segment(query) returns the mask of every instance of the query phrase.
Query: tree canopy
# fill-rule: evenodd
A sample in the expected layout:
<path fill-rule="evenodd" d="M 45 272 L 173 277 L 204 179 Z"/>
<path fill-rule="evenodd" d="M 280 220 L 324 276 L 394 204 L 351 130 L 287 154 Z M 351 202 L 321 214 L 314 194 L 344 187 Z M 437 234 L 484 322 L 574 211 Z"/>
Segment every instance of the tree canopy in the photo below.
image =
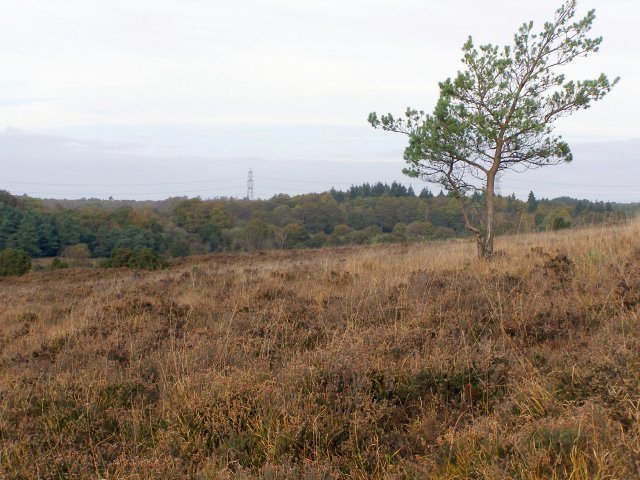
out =
<path fill-rule="evenodd" d="M 114 250 L 136 252 L 151 250 L 159 254 L 174 257 L 220 251 L 280 248 L 284 249 L 394 242 L 428 241 L 466 236 L 463 217 L 453 194 L 433 194 L 427 190 L 416 196 L 414 192 L 385 184 L 363 184 L 347 189 L 293 196 L 277 195 L 270 199 L 252 201 L 231 198 L 201 199 L 173 198 L 161 201 L 38 200 L 26 197 L 15 197 L 0 191 L 0 249 L 17 248 L 34 257 L 61 257 L 60 261 L 71 267 L 92 264 L 90 258 L 111 258 Z M 624 205 L 573 199 L 568 197 L 552 200 L 536 199 L 536 207 L 513 196 L 496 196 L 496 229 L 497 233 L 522 232 L 552 229 L 560 225 L 558 218 L 563 218 L 562 225 L 577 226 L 624 219 L 640 210 L 640 204 Z M 462 200 L 472 222 L 481 221 L 473 206 L 481 199 L 479 195 L 466 195 Z"/>

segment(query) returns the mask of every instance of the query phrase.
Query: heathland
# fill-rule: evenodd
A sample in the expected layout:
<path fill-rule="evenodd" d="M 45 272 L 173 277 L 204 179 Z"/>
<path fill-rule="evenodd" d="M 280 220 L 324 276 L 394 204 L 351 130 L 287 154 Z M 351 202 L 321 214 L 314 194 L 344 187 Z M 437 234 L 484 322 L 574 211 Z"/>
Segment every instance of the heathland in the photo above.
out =
<path fill-rule="evenodd" d="M 73 268 L 0 278 L 0 477 L 8 479 L 126 478 L 427 478 L 446 479 L 639 478 L 640 469 L 640 222 L 498 237 L 496 258 L 489 262 L 476 259 L 475 244 L 466 240 L 287 251 L 225 253 L 174 260 L 168 269 L 150 272 L 115 269 Z"/>

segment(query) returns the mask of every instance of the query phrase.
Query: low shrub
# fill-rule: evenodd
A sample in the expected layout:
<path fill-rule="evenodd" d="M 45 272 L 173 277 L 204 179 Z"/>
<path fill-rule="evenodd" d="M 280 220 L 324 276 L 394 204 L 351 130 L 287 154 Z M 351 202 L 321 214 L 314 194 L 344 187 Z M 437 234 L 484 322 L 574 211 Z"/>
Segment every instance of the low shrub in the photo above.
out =
<path fill-rule="evenodd" d="M 31 257 L 24 251 L 19 249 L 10 248 L 0 251 L 0 276 L 18 275 L 22 275 L 28 272 L 31 268 Z"/>
<path fill-rule="evenodd" d="M 125 267 L 133 269 L 152 270 L 165 269 L 168 265 L 168 261 L 149 248 L 143 248 L 134 250 L 126 248 L 117 248 L 112 250 L 110 259 L 104 261 L 101 265 L 106 268 L 112 268 Z"/>
<path fill-rule="evenodd" d="M 63 260 L 58 257 L 55 257 L 52 261 L 50 266 L 51 270 L 65 269 L 69 268 L 69 263 Z"/>

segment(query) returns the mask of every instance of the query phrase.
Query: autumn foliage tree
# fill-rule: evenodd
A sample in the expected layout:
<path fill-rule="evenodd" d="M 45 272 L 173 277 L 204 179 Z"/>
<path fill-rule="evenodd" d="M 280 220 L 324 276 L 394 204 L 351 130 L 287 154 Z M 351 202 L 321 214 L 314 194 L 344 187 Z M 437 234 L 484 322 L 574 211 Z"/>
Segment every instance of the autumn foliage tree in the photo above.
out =
<path fill-rule="evenodd" d="M 610 81 L 604 73 L 592 80 L 568 81 L 562 73 L 562 68 L 577 59 L 598 51 L 603 39 L 588 37 L 596 14 L 592 9 L 582 19 L 576 20 L 576 0 L 567 0 L 556 12 L 553 20 L 545 23 L 540 33 L 535 33 L 533 22 L 523 24 L 514 37 L 513 44 L 501 47 L 489 44 L 476 47 L 470 37 L 463 47 L 463 69 L 453 78 L 440 83 L 440 96 L 432 115 L 409 108 L 403 117 L 397 118 L 390 114 L 379 117 L 375 112 L 368 115 L 372 127 L 409 135 L 409 143 L 403 155 L 408 165 L 403 171 L 407 175 L 440 184 L 454 195 L 462 212 L 466 228 L 476 236 L 479 257 L 492 257 L 495 231 L 495 184 L 500 175 L 509 170 L 518 171 L 572 161 L 572 155 L 568 144 L 554 132 L 554 121 L 589 107 L 595 101 L 602 99 L 619 80 Z M 473 222 L 463 200 L 468 192 L 481 192 L 480 213 Z"/>

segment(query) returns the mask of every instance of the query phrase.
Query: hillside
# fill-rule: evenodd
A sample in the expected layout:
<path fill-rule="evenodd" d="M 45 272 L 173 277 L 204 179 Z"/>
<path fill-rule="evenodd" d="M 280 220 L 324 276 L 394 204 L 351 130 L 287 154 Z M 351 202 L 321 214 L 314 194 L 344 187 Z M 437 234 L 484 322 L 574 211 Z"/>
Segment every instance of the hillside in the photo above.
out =
<path fill-rule="evenodd" d="M 473 242 L 460 241 L 209 255 L 175 260 L 169 270 L 145 273 L 126 270 L 71 269 L 0 278 L 0 478 L 204 478 L 437 478 L 444 479 L 639 478 L 640 472 L 640 222 L 621 225 L 499 237 L 497 258 L 490 264 L 476 260 Z"/>

